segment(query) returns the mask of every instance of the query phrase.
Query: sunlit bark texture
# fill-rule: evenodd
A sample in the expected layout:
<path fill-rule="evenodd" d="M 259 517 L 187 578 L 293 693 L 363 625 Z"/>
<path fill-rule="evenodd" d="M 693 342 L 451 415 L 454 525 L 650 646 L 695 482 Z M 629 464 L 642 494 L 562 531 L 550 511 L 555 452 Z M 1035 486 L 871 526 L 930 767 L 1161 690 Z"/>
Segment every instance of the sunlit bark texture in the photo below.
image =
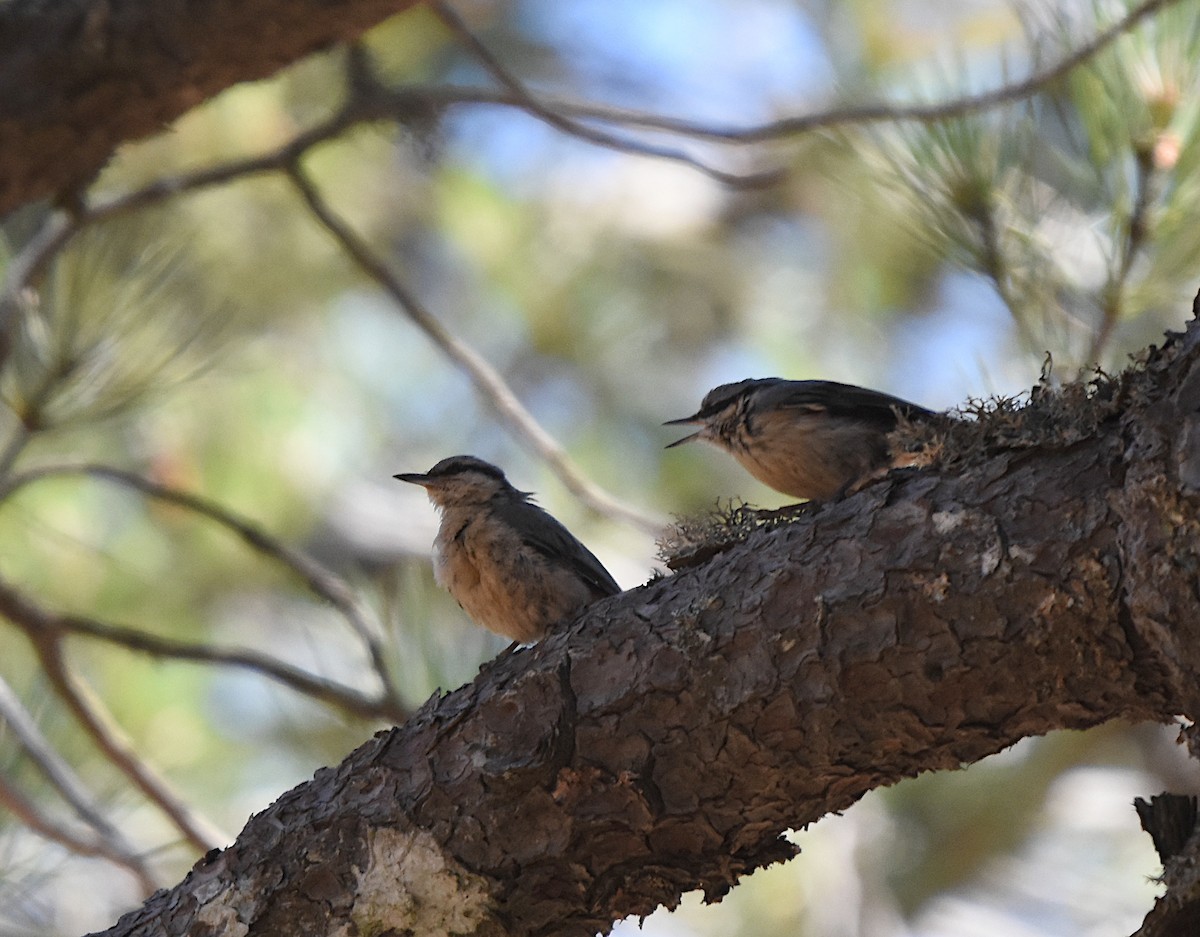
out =
<path fill-rule="evenodd" d="M 411 0 L 337 0 L 333 2 L 262 0 L 191 0 L 187 2 L 147 2 L 143 0 L 66 0 L 51 4 L 36 0 L 11 0 L 0 5 L 0 214 L 33 199 L 62 193 L 91 179 L 120 143 L 156 133 L 180 114 L 233 84 L 264 77 L 311 52 L 357 36 L 385 18 L 411 5 Z"/>
<path fill-rule="evenodd" d="M 593 934 L 625 915 L 644 914 L 696 887 L 717 898 L 747 872 L 792 854 L 781 834 L 855 802 L 864 792 L 922 771 L 955 769 L 1031 735 L 1118 719 L 1166 721 L 1181 713 L 1195 717 L 1200 673 L 1200 523 L 1200 330 L 1195 323 L 1132 373 L 1065 396 L 1038 394 L 1030 408 L 948 434 L 939 464 L 893 476 L 850 498 L 750 534 L 699 565 L 593 606 L 567 631 L 485 668 L 473 684 L 430 701 L 407 725 L 385 732 L 250 820 L 233 847 L 208 857 L 179 885 L 121 920 L 110 934 L 260 933 Z"/>

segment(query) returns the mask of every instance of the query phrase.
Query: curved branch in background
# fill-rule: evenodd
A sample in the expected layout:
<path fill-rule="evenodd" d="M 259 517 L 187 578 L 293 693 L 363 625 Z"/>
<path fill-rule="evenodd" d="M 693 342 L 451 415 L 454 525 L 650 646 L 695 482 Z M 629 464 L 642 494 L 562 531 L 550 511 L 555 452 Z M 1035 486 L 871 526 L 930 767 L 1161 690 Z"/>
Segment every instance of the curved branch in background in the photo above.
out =
<path fill-rule="evenodd" d="M 4 775 L 0 774 L 0 807 L 8 810 L 27 828 L 79 856 L 103 858 L 129 871 L 138 881 L 143 901 L 155 892 L 158 886 L 148 872 L 139 858 L 99 835 L 94 839 L 83 838 L 50 818 L 40 811 L 33 801 L 16 788 Z"/>
<path fill-rule="evenodd" d="M 786 174 L 784 168 L 748 174 L 731 173 L 715 169 L 693 156 L 681 150 L 618 136 L 577 121 L 539 99 L 495 57 L 451 7 L 439 0 L 431 0 L 428 6 L 489 73 L 512 94 L 516 106 L 561 132 L 608 149 L 682 163 L 729 186 L 745 188 L 770 186 L 782 181 Z"/>
<path fill-rule="evenodd" d="M 156 658 L 224 665 L 248 670 L 273 680 L 308 697 L 339 709 L 349 715 L 370 720 L 380 720 L 395 724 L 403 723 L 410 714 L 408 710 L 390 699 L 369 697 L 334 681 L 319 677 L 270 656 L 249 651 L 224 649 L 167 639 L 134 629 L 102 622 L 79 616 L 60 616 L 59 622 L 63 630 L 69 633 L 96 639 Z M 0 590 L 7 590 L 6 586 L 0 583 Z"/>
<path fill-rule="evenodd" d="M 78 221 L 72 224 L 66 211 L 54 216 L 27 247 L 25 260 L 10 265 L 7 281 L 23 286 L 35 283 L 49 258 L 60 250 L 76 228 L 157 203 L 175 195 L 286 167 L 313 147 L 362 122 L 385 119 L 406 120 L 414 115 L 461 105 L 522 107 L 564 132 L 588 139 L 595 130 L 577 122 L 586 119 L 733 145 L 767 142 L 822 129 L 888 121 L 934 122 L 959 117 L 1026 98 L 1086 62 L 1143 21 L 1180 0 L 1143 0 L 1124 16 L 1068 55 L 1022 80 L 984 92 L 930 104 L 879 103 L 838 107 L 750 126 L 723 126 L 634 110 L 543 95 L 535 97 L 476 38 L 457 14 L 443 3 L 433 4 L 434 10 L 469 47 L 507 91 L 449 86 L 385 88 L 367 71 L 356 72 L 351 96 L 337 113 L 272 152 L 165 179 L 97 205 L 76 204 L 72 210 Z M 640 141 L 601 139 L 592 142 L 634 153 L 672 157 L 645 151 Z M 754 177 L 737 177 L 733 184 L 751 183 Z M 697 165 L 698 170 L 712 176 L 712 167 Z"/>
<path fill-rule="evenodd" d="M 106 819 L 92 804 L 83 784 L 40 731 L 35 720 L 5 679 L 0 675 L 0 718 L 8 727 L 22 748 L 46 778 L 85 822 L 132 854 L 132 849 L 124 843 L 123 834 Z"/>
<path fill-rule="evenodd" d="M 1141 146 L 1135 150 L 1134 196 L 1132 209 L 1124 225 L 1124 236 L 1119 243 L 1119 260 L 1101 294 L 1101 318 L 1082 364 L 1083 369 L 1099 367 L 1102 356 L 1125 310 L 1126 290 L 1136 257 L 1153 237 L 1151 211 L 1155 174 L 1153 147 Z"/>
<path fill-rule="evenodd" d="M 456 365 L 468 376 L 474 386 L 519 440 L 538 456 L 576 497 L 599 514 L 628 523 L 648 533 L 659 534 L 664 523 L 627 505 L 587 479 L 559 444 L 524 406 L 498 372 L 476 351 L 449 332 L 409 289 L 333 212 L 300 167 L 294 164 L 288 167 L 288 175 L 315 218 L 356 262 L 360 268 L 392 298 L 410 320 Z"/>
<path fill-rule="evenodd" d="M 71 634 L 103 641 L 153 657 L 237 667 L 258 673 L 313 699 L 326 703 L 356 717 L 401 723 L 410 715 L 406 708 L 388 697 L 370 697 L 330 680 L 318 677 L 269 656 L 250 651 L 228 650 L 156 636 L 137 629 L 106 623 L 82 616 L 56 614 L 37 606 L 8 583 L 0 578 L 0 613 L 12 621 L 36 643 L 46 634 Z"/>
<path fill-rule="evenodd" d="M 192 511 L 230 530 L 254 550 L 277 561 L 297 575 L 314 595 L 330 604 L 344 617 L 366 647 L 372 666 L 380 682 L 383 696 L 379 702 L 372 704 L 372 715 L 379 715 L 381 706 L 389 713 L 405 712 L 388 667 L 384 647 L 378 635 L 378 627 L 372 623 L 353 592 L 337 575 L 302 553 L 290 548 L 257 526 L 208 499 L 163 485 L 136 473 L 98 464 L 43 466 L 17 474 L 0 483 L 0 503 L 21 487 L 46 478 L 77 475 L 108 480 L 136 490 L 154 499 Z"/>
<path fill-rule="evenodd" d="M 1182 0 L 1142 0 L 1117 21 L 1059 60 L 1019 81 L 976 94 L 970 94 L 931 104 L 882 103 L 844 106 L 780 119 L 748 127 L 719 127 L 709 124 L 669 118 L 655 118 L 650 123 L 630 113 L 630 119 L 638 119 L 640 125 L 671 133 L 733 144 L 760 143 L 837 127 L 886 122 L 911 122 L 934 123 L 987 110 L 1032 96 L 1096 55 L 1146 19 Z"/>
<path fill-rule="evenodd" d="M 22 287 L 36 283 L 49 258 L 62 249 L 76 229 L 161 201 L 177 194 L 288 166 L 312 147 L 361 122 L 391 118 L 402 121 L 415 113 L 461 105 L 515 106 L 530 111 L 564 132 L 587 137 L 595 130 L 578 123 L 581 118 L 735 145 L 766 142 L 822 129 L 888 121 L 938 122 L 1027 98 L 1088 60 L 1145 19 L 1180 0 L 1144 0 L 1116 22 L 1064 58 L 1018 82 L 975 95 L 967 95 L 934 104 L 881 103 L 833 108 L 746 127 L 722 126 L 629 109 L 544 96 L 535 97 L 494 58 L 453 11 L 439 3 L 433 8 L 482 60 L 508 91 L 443 86 L 385 89 L 372 77 L 355 82 L 353 95 L 335 115 L 270 153 L 160 180 L 99 205 L 76 204 L 71 213 L 53 214 L 49 222 L 8 270 L 7 282 Z M 668 154 L 647 153 L 640 141 L 608 140 L 592 141 L 629 152 L 673 158 Z M 754 177 L 737 177 L 733 182 L 742 185 Z M 711 175 L 712 168 L 701 164 L 695 168 Z"/>
<path fill-rule="evenodd" d="M 46 675 L 55 691 L 99 749 L 139 790 L 167 816 L 192 847 L 203 854 L 230 841 L 229 837 L 192 808 L 141 758 L 107 711 L 82 680 L 71 671 L 64 656 L 59 633 L 52 631 L 34 634 L 27 630 Z"/>
<path fill-rule="evenodd" d="M 432 87 L 387 89 L 373 75 L 360 69 L 355 74 L 350 97 L 335 113 L 277 148 L 257 156 L 237 159 L 203 169 L 156 180 L 136 190 L 96 202 L 80 198 L 70 209 L 53 212 L 7 267 L 4 287 L 0 294 L 0 340 L 4 339 L 5 316 L 16 314 L 14 306 L 24 290 L 37 286 L 52 261 L 82 229 L 165 201 L 175 196 L 286 168 L 303 157 L 313 147 L 332 140 L 350 128 L 369 121 L 394 120 L 401 123 L 418 113 L 441 110 L 454 105 L 490 104 L 517 107 L 549 113 L 545 107 L 513 93 L 499 94 L 487 90 Z M 577 109 L 581 115 L 637 125 L 636 112 L 563 102 L 564 110 Z M 762 184 L 762 177 L 729 175 L 690 158 L 685 161 L 700 172 L 740 187 Z M 631 153 L 672 158 L 669 154 L 650 153 L 635 140 L 626 146 L 615 141 L 613 146 Z M 671 119 L 647 114 L 640 115 L 641 125 L 651 127 Z M 572 121 L 559 122 L 579 131 L 586 140 L 593 131 Z M 7 350 L 0 344 L 0 363 Z"/>
<path fill-rule="evenodd" d="M 442 3 L 433 4 L 434 10 L 472 49 L 496 79 L 504 85 L 505 91 L 453 86 L 413 87 L 384 91 L 392 100 L 381 105 L 397 114 L 410 113 L 418 106 L 436 110 L 454 106 L 485 106 L 516 107 L 535 114 L 562 131 L 582 136 L 578 120 L 589 120 L 735 146 L 771 142 L 820 130 L 886 122 L 935 123 L 984 111 L 1031 97 L 1086 62 L 1147 19 L 1181 0 L 1142 0 L 1121 18 L 1066 55 L 1017 82 L 1005 84 L 985 92 L 964 95 L 933 103 L 909 103 L 885 102 L 839 106 L 748 126 L 721 125 L 541 94 L 534 96 L 469 31 L 459 16 Z"/>
<path fill-rule="evenodd" d="M 155 205 L 175 196 L 282 169 L 316 145 L 329 140 L 367 118 L 361 115 L 358 102 L 352 98 L 346 106 L 326 120 L 299 134 L 275 150 L 255 157 L 237 159 L 205 169 L 159 179 L 131 192 L 94 203 L 82 199 L 69 210 L 61 209 L 49 213 L 41 227 L 9 262 L 0 294 L 0 366 L 9 352 L 10 325 L 20 313 L 20 304 L 26 291 L 37 288 L 54 259 L 68 246 L 74 237 L 88 227 Z"/>
<path fill-rule="evenodd" d="M 0 676 L 0 719 L 11 731 L 24 752 L 60 795 L 95 833 L 95 840 L 85 840 L 43 815 L 32 802 L 0 775 L 0 802 L 36 831 L 80 855 L 102 857 L 128 870 L 138 881 L 145 897 L 151 894 L 158 886 L 144 861 L 118 828 L 114 826 L 96 809 L 82 782 L 40 731 L 35 720 L 6 681 Z"/>
<path fill-rule="evenodd" d="M 63 653 L 62 638 L 66 631 L 57 617 L 35 606 L 14 590 L 5 588 L 0 594 L 0 612 L 24 632 L 30 642 L 53 689 L 103 754 L 153 803 L 171 820 L 187 842 L 202 853 L 229 841 L 229 837 L 187 805 L 153 769 L 142 760 L 109 713 L 81 679 L 72 672 Z"/>
<path fill-rule="evenodd" d="M 632 110 L 533 95 L 474 37 L 453 11 L 439 3 L 433 8 L 508 90 L 504 92 L 447 87 L 384 89 L 368 71 L 356 73 L 351 96 L 339 112 L 271 153 L 165 179 L 97 205 L 87 205 L 80 197 L 69 212 L 56 213 L 12 262 L 0 298 L 0 364 L 5 360 L 12 322 L 19 313 L 17 300 L 24 289 L 36 285 L 49 262 L 81 228 L 186 192 L 281 168 L 296 162 L 310 147 L 328 140 L 357 123 L 388 118 L 399 120 L 460 104 L 519 107 L 561 130 L 602 146 L 669 159 L 680 159 L 716 179 L 725 174 L 684 153 L 634 140 L 614 137 L 578 121 L 585 119 L 735 145 L 761 143 L 824 129 L 890 121 L 936 122 L 995 107 L 1032 95 L 1098 53 L 1141 21 L 1180 0 L 1144 0 L 1115 23 L 1065 57 L 1021 81 L 978 94 L 964 96 L 933 104 L 879 104 L 839 107 L 748 127 L 725 127 Z M 723 180 L 735 185 L 761 184 L 762 178 L 733 176 Z M 3 14 L 22 4 L 0 7 L 0 25 Z M 3 139 L 3 110 L 0 102 L 0 143 Z M 4 89 L 4 76 L 0 72 L 0 90 Z M 0 53 L 4 36 L 0 30 Z"/>
<path fill-rule="evenodd" d="M 205 0 L 185 7 L 157 4 L 121 4 L 119 17 L 109 4 L 48 4 L 27 0 L 11 0 L 0 8 L 0 214 L 40 197 L 83 187 L 121 143 L 158 132 L 163 125 L 232 84 L 264 77 L 304 56 L 339 41 L 352 40 L 383 19 L 411 6 L 411 0 L 255 0 L 248 2 Z M 892 119 L 935 120 L 1021 98 L 1064 74 L 1148 16 L 1179 0 L 1144 0 L 1114 24 L 1060 62 L 1016 84 L 946 104 L 927 106 L 880 105 L 788 119 L 750 130 L 708 128 L 665 120 L 657 130 L 747 142 L 777 138 L 830 125 Z"/>

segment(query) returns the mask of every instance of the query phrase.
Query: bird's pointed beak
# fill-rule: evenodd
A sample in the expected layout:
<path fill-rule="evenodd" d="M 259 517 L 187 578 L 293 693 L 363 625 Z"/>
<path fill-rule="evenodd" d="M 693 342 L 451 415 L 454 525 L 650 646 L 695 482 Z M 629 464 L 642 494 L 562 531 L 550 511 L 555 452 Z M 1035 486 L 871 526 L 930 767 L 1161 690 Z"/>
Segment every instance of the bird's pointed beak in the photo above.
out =
<path fill-rule="evenodd" d="M 429 484 L 430 480 L 426 474 L 422 473 L 401 473 L 393 475 L 393 478 L 401 481 L 418 485 L 425 487 Z"/>
<path fill-rule="evenodd" d="M 673 448 L 697 439 L 701 437 L 701 432 L 698 431 L 666 445 L 664 448 Z"/>
<path fill-rule="evenodd" d="M 664 426 L 687 425 L 701 425 L 705 422 L 697 414 L 688 417 L 671 420 L 663 423 Z M 701 437 L 705 430 L 701 429 L 665 446 L 665 448 L 673 448 Z"/>

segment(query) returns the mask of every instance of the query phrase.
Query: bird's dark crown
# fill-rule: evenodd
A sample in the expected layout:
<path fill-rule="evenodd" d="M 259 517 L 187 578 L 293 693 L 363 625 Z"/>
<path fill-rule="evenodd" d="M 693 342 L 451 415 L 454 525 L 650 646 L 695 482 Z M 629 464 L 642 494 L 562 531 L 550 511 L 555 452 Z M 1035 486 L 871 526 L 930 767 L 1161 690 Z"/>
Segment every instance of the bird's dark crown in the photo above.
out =
<path fill-rule="evenodd" d="M 504 472 L 498 467 L 486 461 L 470 455 L 457 455 L 442 459 L 431 468 L 426 474 L 428 478 L 444 478 L 468 472 L 475 472 L 486 475 L 506 484 L 508 483 Z"/>
<path fill-rule="evenodd" d="M 699 418 L 708 418 L 722 411 L 738 399 L 761 389 L 780 383 L 782 379 L 775 377 L 756 379 L 747 379 L 736 382 L 721 385 L 709 391 L 702 400 L 700 410 L 695 415 Z"/>

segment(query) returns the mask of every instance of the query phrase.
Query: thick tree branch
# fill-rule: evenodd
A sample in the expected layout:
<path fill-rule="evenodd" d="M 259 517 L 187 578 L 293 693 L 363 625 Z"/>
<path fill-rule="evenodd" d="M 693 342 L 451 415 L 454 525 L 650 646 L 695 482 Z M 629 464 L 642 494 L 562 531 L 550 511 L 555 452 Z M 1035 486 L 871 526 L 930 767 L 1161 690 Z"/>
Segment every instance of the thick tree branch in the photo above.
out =
<path fill-rule="evenodd" d="M 1135 937 L 1193 937 L 1200 932 L 1200 868 L 1195 860 L 1200 839 L 1200 831 L 1197 826 L 1197 797 L 1164 794 L 1145 800 L 1137 797 L 1134 805 L 1144 828 L 1151 837 L 1164 866 L 1162 879 L 1167 885 L 1167 892 L 1147 916 Z"/>
<path fill-rule="evenodd" d="M 792 854 L 781 833 L 853 804 L 865 792 L 926 770 L 955 768 L 1029 736 L 1117 719 L 1162 721 L 1200 714 L 1200 599 L 1194 585 L 1200 550 L 1200 330 L 1195 325 L 1137 372 L 1102 386 L 1103 404 L 1078 418 L 1082 433 L 1043 433 L 1039 445 L 1023 449 L 986 425 L 979 428 L 978 447 L 945 469 L 900 473 L 855 495 L 733 544 L 708 563 L 591 606 L 574 625 L 534 648 L 493 662 L 471 685 L 429 701 L 406 725 L 378 735 L 336 768 L 323 770 L 250 821 L 233 847 L 207 857 L 177 889 L 157 895 L 106 933 L 113 935 L 229 932 L 249 926 L 252 932 L 582 935 L 607 931 L 614 919 L 672 905 L 694 887 L 718 898 L 743 874 Z M 1025 424 L 1044 427 L 1053 399 L 1039 395 Z"/>
<path fill-rule="evenodd" d="M 35 198 L 59 194 L 84 184 L 96 174 L 119 144 L 156 133 L 184 112 L 231 85 L 268 76 L 285 65 L 336 42 L 354 39 L 381 20 L 412 5 L 412 0 L 193 0 L 187 3 L 149 3 L 144 0 L 68 0 L 59 3 L 13 0 L 0 5 L 0 214 Z"/>

